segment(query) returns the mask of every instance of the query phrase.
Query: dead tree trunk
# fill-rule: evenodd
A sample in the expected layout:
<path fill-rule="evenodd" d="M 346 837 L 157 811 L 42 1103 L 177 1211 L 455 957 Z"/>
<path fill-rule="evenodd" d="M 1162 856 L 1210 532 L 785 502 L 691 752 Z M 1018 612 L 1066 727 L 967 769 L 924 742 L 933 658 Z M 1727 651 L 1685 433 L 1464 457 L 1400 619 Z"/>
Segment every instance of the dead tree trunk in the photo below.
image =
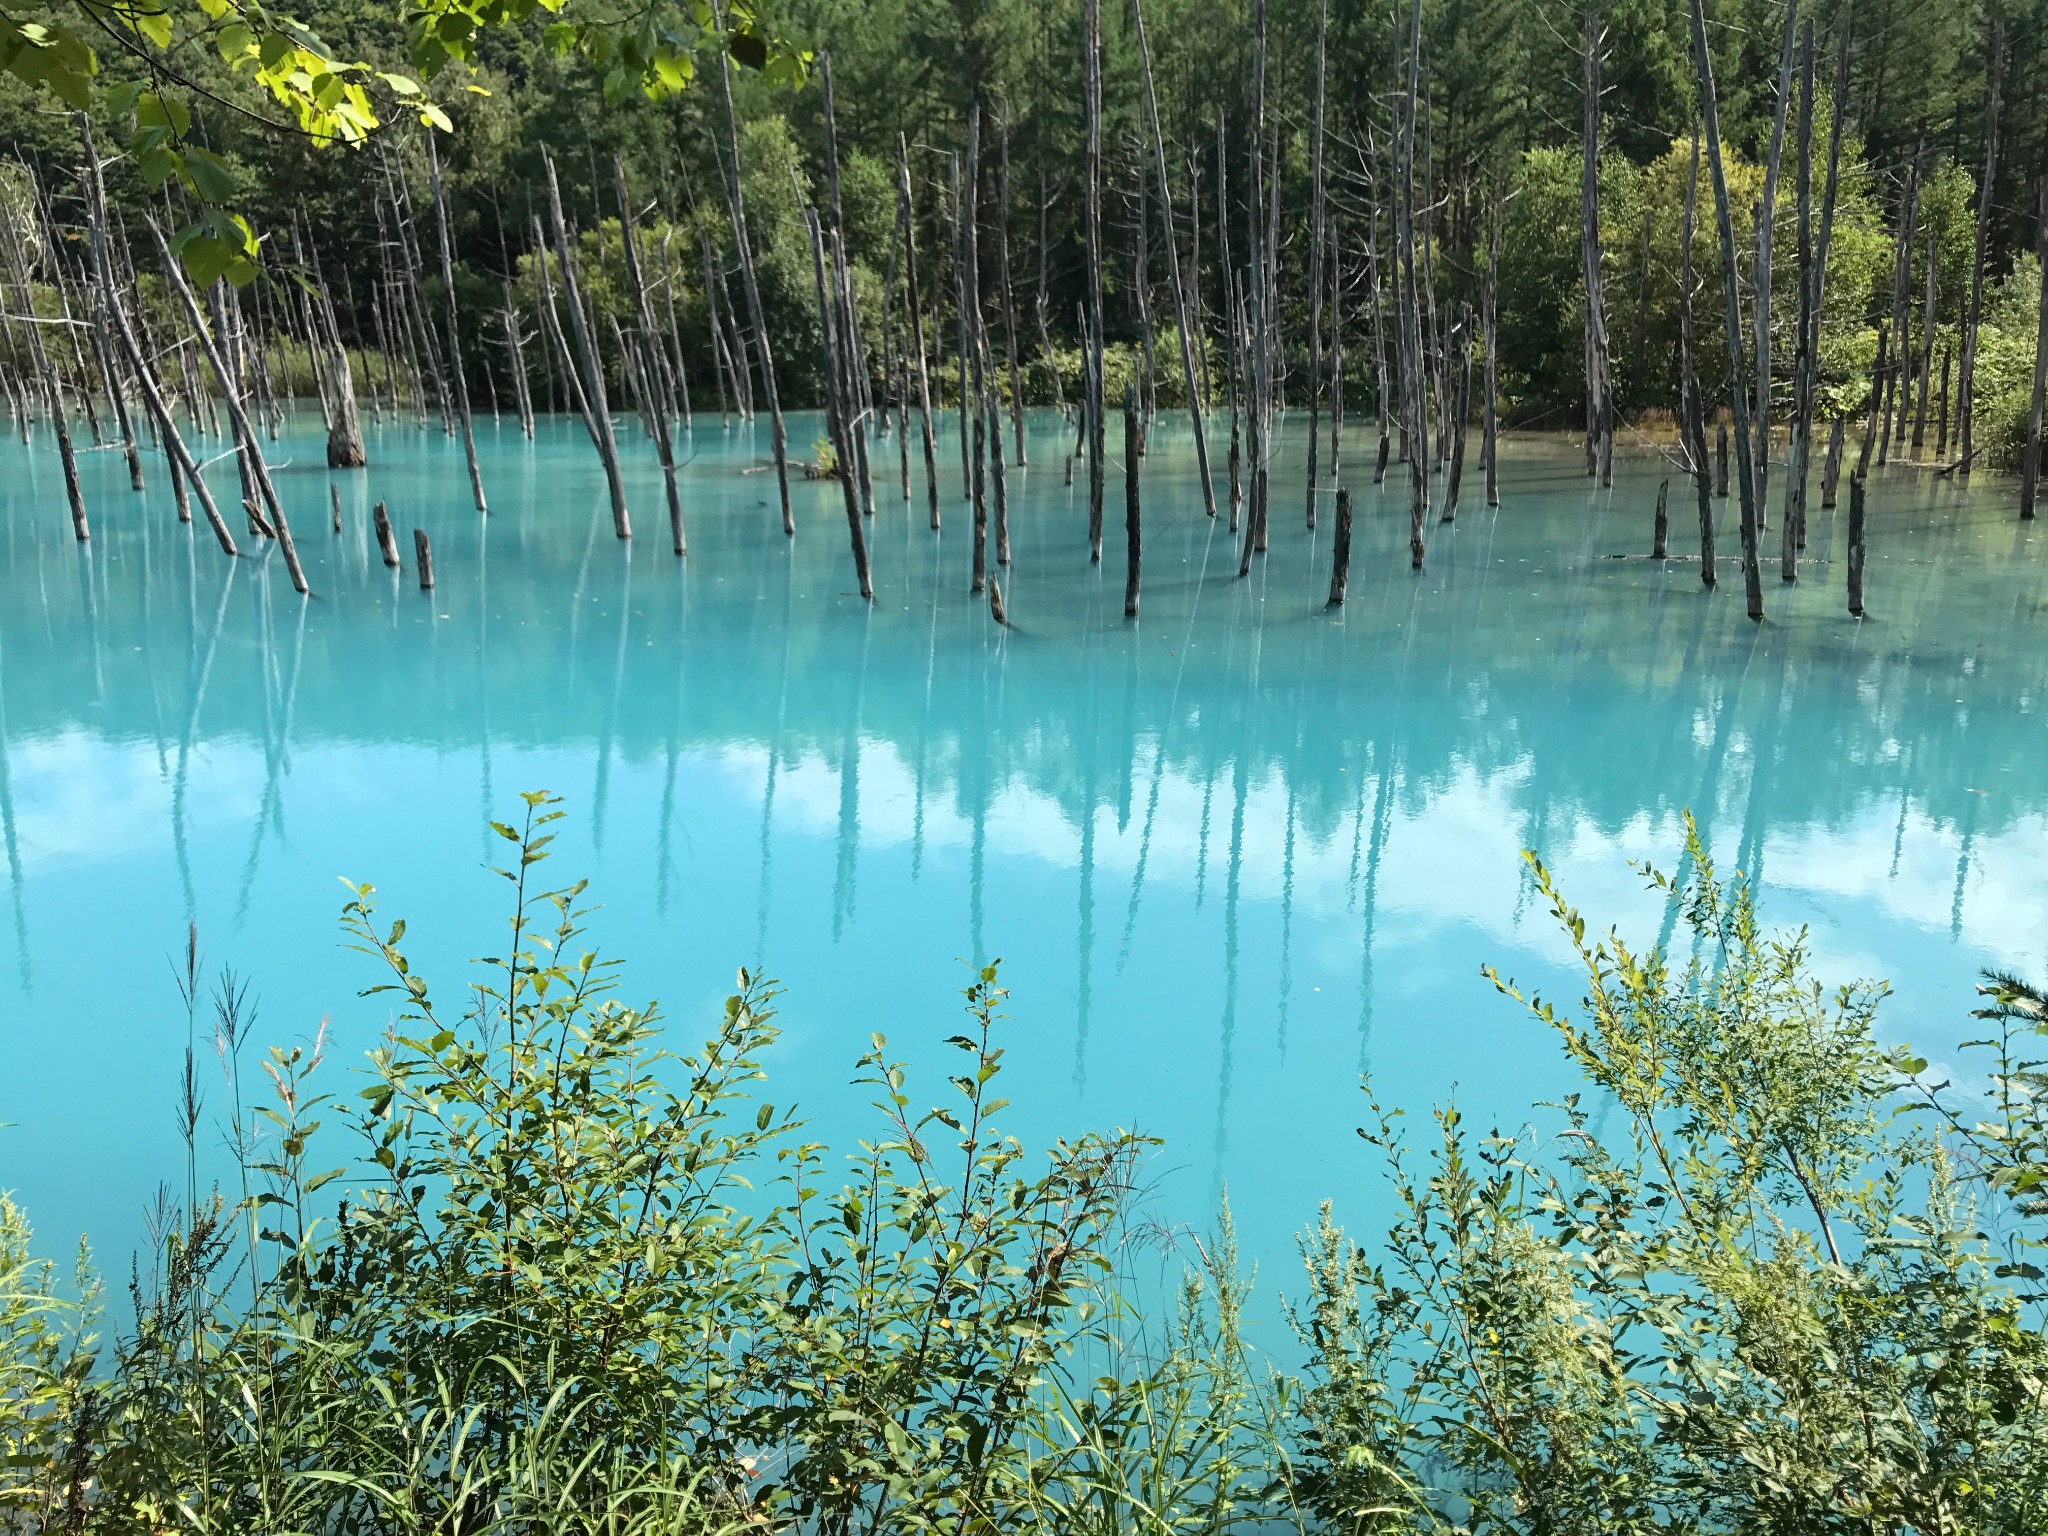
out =
<path fill-rule="evenodd" d="M 772 453 L 777 478 L 784 535 L 794 537 L 795 527 L 788 486 L 786 426 L 781 411 L 772 355 L 746 217 L 740 160 L 740 139 L 730 80 L 730 63 L 721 51 L 718 67 L 729 137 L 731 164 L 725 190 L 740 264 L 742 283 L 748 301 L 765 402 L 770 412 Z"/>
<path fill-rule="evenodd" d="M 627 284 L 633 297 L 637 331 L 635 339 L 644 381 L 642 394 L 650 413 L 649 426 L 662 472 L 671 528 L 673 552 L 680 557 L 687 554 L 687 541 L 674 452 L 672 421 L 675 407 L 667 392 L 662 351 L 638 253 L 636 223 L 622 158 L 614 152 L 615 189 L 621 212 L 621 233 Z"/>
<path fill-rule="evenodd" d="M 220 381 L 222 397 L 243 450 L 244 460 L 259 490 L 295 590 L 305 596 L 309 589 L 297 556 L 290 529 L 272 483 L 259 444 L 241 402 L 238 383 L 204 317 L 180 263 L 154 221 L 149 225 L 157 240 L 166 271 L 183 304 L 193 332 Z"/>
<path fill-rule="evenodd" d="M 1350 492 L 1340 484 L 1336 492 L 1336 527 L 1333 542 L 1331 582 L 1327 606 L 1342 606 L 1346 598 L 1352 526 L 1352 508 Z"/>
<path fill-rule="evenodd" d="M 1083 344 L 1086 354 L 1086 425 L 1089 457 L 1088 526 L 1091 561 L 1100 562 L 1103 526 L 1105 425 L 1101 224 L 1102 96 L 1100 0 L 1083 0 L 1084 36 L 1084 222 L 1087 268 L 1087 326 Z"/>
<path fill-rule="evenodd" d="M 606 477 L 616 537 L 627 540 L 633 534 L 604 383 L 602 363 L 586 312 L 552 158 L 543 150 L 543 164 L 547 179 L 549 210 L 557 262 L 562 274 L 564 300 L 569 310 L 576 351 L 574 372 L 586 405 L 588 424 Z"/>
<path fill-rule="evenodd" d="M 1011 272 L 1009 230 L 1011 208 L 1009 142 L 1009 119 L 1006 111 L 1001 132 L 997 230 L 1007 366 L 1010 391 L 1010 405 L 1017 466 L 1022 469 L 1028 463 L 1024 422 L 1024 397 L 1017 339 L 1015 303 Z M 999 563 L 1007 563 L 1007 537 L 1000 539 Z M 999 518 L 1003 534 L 1007 532 L 1007 518 Z"/>
<path fill-rule="evenodd" d="M 898 194 L 904 217 L 906 297 L 914 353 L 921 435 L 929 508 L 930 527 L 937 531 L 941 525 L 940 503 L 936 477 L 936 446 L 933 422 L 922 305 L 919 296 L 915 239 L 916 220 L 904 135 L 898 134 Z"/>
<path fill-rule="evenodd" d="M 509 276 L 503 283 L 504 308 L 501 312 L 501 321 L 505 334 L 509 368 L 515 387 L 516 409 L 523 434 L 531 441 L 534 434 L 534 411 L 524 352 L 523 319 L 514 302 Z"/>
<path fill-rule="evenodd" d="M 1468 307 L 1459 320 L 1450 343 L 1457 354 L 1458 384 L 1450 427 L 1452 443 L 1441 522 L 1448 524 L 1454 521 L 1459 499 L 1465 453 L 1466 419 L 1468 413 L 1471 369 L 1470 316 Z"/>
<path fill-rule="evenodd" d="M 1810 347 L 1813 335 L 1813 249 L 1811 223 L 1813 99 L 1814 87 L 1813 24 L 1810 18 L 1804 25 L 1800 56 L 1800 93 L 1795 174 L 1797 298 L 1792 410 L 1788 438 L 1787 472 L 1781 526 L 1781 581 L 1790 583 L 1797 580 L 1797 556 L 1802 540 L 1811 422 Z"/>
<path fill-rule="evenodd" d="M 1583 278 L 1587 412 L 1587 475 L 1599 473 L 1603 486 L 1612 484 L 1613 394 L 1612 369 L 1607 330 L 1598 223 L 1598 190 L 1602 35 L 1595 0 L 1586 0 L 1583 12 L 1583 121 L 1580 214 L 1580 242 Z"/>
<path fill-rule="evenodd" d="M 106 237 L 107 215 L 103 181 L 91 143 L 89 125 L 81 118 L 81 132 L 85 135 L 89 206 L 93 213 L 90 233 L 109 298 L 116 334 L 127 357 L 168 458 L 180 508 L 180 521 L 190 522 L 187 486 L 197 491 L 210 526 L 224 553 L 232 557 L 238 552 L 233 537 L 177 427 L 159 375 L 121 301 L 122 288 L 114 282 Z"/>
<path fill-rule="evenodd" d="M 1927 411 L 1929 403 L 1938 294 L 1938 265 L 1937 230 L 1930 218 L 1925 261 L 1925 287 L 1921 329 L 1921 351 L 1916 365 L 1917 389 L 1910 446 L 1916 458 L 1924 449 Z"/>
<path fill-rule="evenodd" d="M 813 254 L 824 368 L 826 423 L 837 461 L 837 477 L 841 483 L 850 534 L 850 544 L 861 597 L 872 602 L 873 590 L 860 505 L 853 481 L 853 454 L 848 441 L 845 372 L 842 364 L 834 304 L 828 290 L 827 259 L 816 210 L 803 210 Z"/>
<path fill-rule="evenodd" d="M 1764 617 L 1759 561 L 1756 489 L 1744 388 L 1742 325 L 1737 282 L 1737 256 L 1719 130 L 1717 102 L 1705 27 L 1704 0 L 1690 0 L 1691 24 L 1696 69 L 1700 88 L 1709 165 L 1714 190 L 1721 251 L 1724 313 L 1728 342 L 1738 488 L 1741 505 L 1741 540 L 1748 616 L 1758 622 Z"/>
<path fill-rule="evenodd" d="M 2048 276 L 2044 275 L 2038 309 L 2037 342 L 2024 451 L 2019 514 L 2024 521 L 2035 518 L 2037 495 L 2043 464 L 2044 403 L 2048 403 Z M 2048 176 L 2039 183 L 2036 248 L 2040 272 L 2048 274 Z"/>
<path fill-rule="evenodd" d="M 1411 569 L 1421 570 L 1425 560 L 1424 526 L 1429 499 L 1428 427 L 1424 391 L 1424 368 L 1413 220 L 1414 126 L 1418 92 L 1422 0 L 1412 0 L 1407 55 L 1407 80 L 1401 120 L 1401 151 L 1395 180 L 1396 254 L 1401 273 L 1399 303 L 1402 313 L 1402 396 L 1404 421 L 1410 440 L 1410 539 Z"/>
<path fill-rule="evenodd" d="M 1309 402 L 1306 482 L 1306 526 L 1312 530 L 1316 525 L 1318 482 L 1318 420 L 1321 395 L 1321 341 L 1323 300 L 1325 227 L 1324 140 L 1328 0 L 1321 0 L 1318 11 L 1313 116 L 1310 131 L 1310 173 L 1311 181 L 1309 287 Z"/>
<path fill-rule="evenodd" d="M 459 312 L 455 287 L 449 215 L 440 173 L 434 131 L 430 128 L 425 132 L 431 192 L 435 207 L 441 271 L 445 293 L 448 363 L 453 395 L 475 507 L 481 515 L 488 511 L 475 442 L 471 407 L 461 349 Z"/>
<path fill-rule="evenodd" d="M 1140 423 L 1132 385 L 1127 381 L 1124 399 L 1124 440 L 1127 565 L 1124 610 L 1127 620 L 1139 617 L 1142 549 L 1140 497 L 1140 476 L 1141 456 L 1139 452 Z"/>
<path fill-rule="evenodd" d="M 1962 338 L 1957 391 L 1958 455 L 1957 471 L 1964 479 L 1970 476 L 1974 455 L 1974 383 L 1986 260 L 1990 206 L 1995 186 L 2004 47 L 2002 24 L 1994 15 L 1991 24 L 1990 50 L 1991 54 L 1984 174 L 1978 189 L 1978 202 L 1969 305 Z"/>
<path fill-rule="evenodd" d="M 1693 308 L 1694 272 L 1692 255 L 1696 222 L 1701 135 L 1694 130 L 1681 231 L 1681 262 L 1679 286 L 1681 433 L 1697 498 L 1702 584 L 1711 590 L 1717 583 L 1715 533 L 1703 403 L 1696 365 L 1696 345 Z"/>
<path fill-rule="evenodd" d="M 1133 0 L 1133 21 L 1140 54 L 1166 240 L 1168 274 L 1196 455 L 1197 473 L 1202 489 L 1205 511 L 1212 519 L 1216 514 L 1215 492 L 1210 472 L 1202 408 L 1202 395 L 1197 386 L 1195 348 L 1199 334 L 1180 266 L 1161 121 L 1159 115 L 1149 47 L 1145 37 L 1140 0 Z"/>
<path fill-rule="evenodd" d="M 1865 547 L 1866 533 L 1865 479 L 1859 474 L 1850 481 L 1850 503 L 1847 536 L 1847 588 L 1848 612 L 1859 619 L 1865 615 L 1863 584 L 1866 551 Z"/>
<path fill-rule="evenodd" d="M 1485 353 L 1483 377 L 1485 395 L 1482 404 L 1482 452 L 1484 461 L 1486 506 L 1499 507 L 1497 398 L 1498 388 L 1497 312 L 1498 276 L 1504 207 L 1497 190 L 1491 220 L 1487 266 L 1482 298 Z"/>
<path fill-rule="evenodd" d="M 41 335 L 41 322 L 35 316 L 28 264 L 22 248 L 23 242 L 17 230 L 8 242 L 10 262 L 23 309 L 30 350 L 58 444 L 65 487 L 75 538 L 82 542 L 90 539 L 90 528 L 79 480 L 76 456 L 58 374 Z"/>
<path fill-rule="evenodd" d="M 1764 182 L 1757 219 L 1753 274 L 1753 302 L 1755 397 L 1752 426 L 1755 439 L 1752 452 L 1756 487 L 1758 532 L 1763 530 L 1767 500 L 1771 431 L 1771 381 L 1772 245 L 1777 185 L 1792 76 L 1798 0 L 1787 0 Z"/>

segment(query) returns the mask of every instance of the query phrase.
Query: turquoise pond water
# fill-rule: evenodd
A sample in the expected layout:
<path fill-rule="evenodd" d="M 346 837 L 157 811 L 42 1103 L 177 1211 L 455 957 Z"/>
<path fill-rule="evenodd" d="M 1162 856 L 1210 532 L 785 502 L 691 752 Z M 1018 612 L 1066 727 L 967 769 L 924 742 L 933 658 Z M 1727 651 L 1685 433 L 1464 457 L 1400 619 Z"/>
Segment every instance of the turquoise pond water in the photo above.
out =
<path fill-rule="evenodd" d="M 1733 566 L 1710 596 L 1691 565 L 1602 559 L 1645 548 L 1661 460 L 1644 448 L 1599 493 L 1562 442 L 1507 444 L 1503 507 L 1432 529 L 1427 573 L 1408 571 L 1404 490 L 1360 488 L 1350 605 L 1325 611 L 1330 528 L 1303 529 L 1298 417 L 1277 467 L 1271 554 L 1242 582 L 1229 538 L 1200 512 L 1185 425 L 1162 421 L 1147 465 L 1144 619 L 1124 621 L 1120 475 L 1111 476 L 1109 559 L 1088 563 L 1083 490 L 1061 483 L 1066 432 L 1042 416 L 1016 487 L 1007 632 L 968 593 L 969 530 L 951 421 L 941 424 L 944 534 L 900 501 L 892 448 L 880 455 L 873 609 L 855 598 L 837 487 L 797 484 L 798 538 L 783 538 L 759 429 L 699 417 L 687 472 L 690 557 L 671 555 L 652 452 L 629 433 L 637 539 L 618 543 L 581 426 L 482 427 L 491 517 L 474 516 L 456 441 L 409 425 L 371 429 L 371 469 L 341 476 L 344 532 L 330 534 L 316 423 L 303 420 L 272 452 L 316 598 L 298 600 L 274 551 L 234 561 L 172 517 L 160 460 L 137 497 L 113 452 L 86 456 L 92 542 L 73 542 L 53 453 L 0 443 L 0 803 L 6 850 L 0 926 L 0 1170 L 57 1254 L 84 1232 L 118 1276 L 158 1184 L 183 1180 L 172 1106 L 185 1030 L 169 962 L 192 919 L 208 962 L 236 966 L 259 1005 L 255 1042 L 304 1040 L 329 1020 L 329 1088 L 340 1090 L 389 1017 L 336 928 L 343 876 L 373 881 L 441 991 L 505 932 L 487 820 L 531 787 L 561 792 L 571 813 L 551 872 L 592 880 L 596 938 L 695 1041 L 743 963 L 788 984 L 769 1092 L 845 1142 L 869 1123 L 847 1078 L 872 1029 L 927 1070 L 914 1096 L 935 1101 L 968 959 L 1004 956 L 1013 1127 L 1031 1138 L 1122 1123 L 1161 1135 L 1157 1211 L 1199 1222 L 1226 1183 L 1270 1287 L 1290 1274 L 1289 1237 L 1326 1193 L 1361 1221 L 1381 1208 L 1356 1125 L 1362 1068 L 1388 1100 L 1418 1109 L 1456 1093 L 1469 1118 L 1515 1124 L 1571 1084 L 1547 1035 L 1478 975 L 1482 962 L 1575 1000 L 1567 952 L 1520 870 L 1518 850 L 1540 849 L 1581 909 L 1648 939 L 1668 918 L 1627 861 L 1674 862 L 1688 805 L 1721 859 L 1759 873 L 1771 918 L 1809 925 L 1824 974 L 1892 978 L 1883 1032 L 1942 1050 L 1962 1037 L 1979 967 L 2048 972 L 2047 537 L 2014 520 L 2012 482 L 1985 476 L 1967 490 L 1901 469 L 1873 481 L 1868 622 L 1844 613 L 1839 524 L 1820 512 L 1802 585 L 1768 580 L 1769 623 L 1748 622 Z M 367 517 L 373 498 L 432 535 L 440 583 L 431 596 L 379 564 Z M 210 1087 L 209 1145 L 218 1149 L 225 1093 Z"/>

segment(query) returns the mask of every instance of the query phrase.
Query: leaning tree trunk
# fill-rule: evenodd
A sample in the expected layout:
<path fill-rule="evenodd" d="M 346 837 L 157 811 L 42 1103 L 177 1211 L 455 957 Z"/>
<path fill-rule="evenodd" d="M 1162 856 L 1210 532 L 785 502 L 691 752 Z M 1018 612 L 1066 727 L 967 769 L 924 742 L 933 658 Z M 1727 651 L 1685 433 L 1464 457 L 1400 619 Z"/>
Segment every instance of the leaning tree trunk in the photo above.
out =
<path fill-rule="evenodd" d="M 488 512 L 475 443 L 471 407 L 461 349 L 459 312 L 455 287 L 448 210 L 440 172 L 434 131 L 430 128 L 425 133 L 431 192 L 435 206 L 440 262 L 445 295 L 449 374 L 475 507 L 481 515 Z"/>
<path fill-rule="evenodd" d="M 771 417 L 771 447 L 777 478 L 784 535 L 794 537 L 795 527 L 788 486 L 786 428 L 779 401 L 771 349 L 745 211 L 740 160 L 740 139 L 730 80 L 730 64 L 721 52 L 718 66 L 732 160 L 726 192 L 744 289 L 749 306 L 764 395 Z"/>
<path fill-rule="evenodd" d="M 185 308 L 189 322 L 221 384 L 222 397 L 245 452 L 245 460 L 264 499 L 273 530 L 296 591 L 305 596 L 309 589 L 297 556 L 288 522 L 278 499 L 257 439 L 242 405 L 237 382 L 208 326 L 198 301 L 185 278 L 181 264 L 153 220 L 149 225 L 157 240 L 166 271 Z"/>
<path fill-rule="evenodd" d="M 1703 0 L 1690 0 L 1693 48 L 1700 91 L 1710 172 L 1714 191 L 1721 257 L 1724 315 L 1728 343 L 1730 388 L 1741 515 L 1741 539 L 1748 616 L 1761 622 L 1764 612 L 1759 562 L 1756 489 L 1745 392 L 1741 309 L 1739 304 L 1737 254 L 1721 146 L 1716 95 L 1707 40 Z"/>
<path fill-rule="evenodd" d="M 647 378 L 644 392 L 650 409 L 650 425 L 662 474 L 671 527 L 673 553 L 680 556 L 688 553 L 684 517 L 679 491 L 672 430 L 674 403 L 667 397 L 661 350 L 638 254 L 635 220 L 622 157 L 614 153 L 615 190 L 620 204 L 622 243 L 628 286 L 633 297 L 639 348 Z"/>
<path fill-rule="evenodd" d="M 1202 394 L 1198 388 L 1195 358 L 1195 323 L 1180 267 L 1167 165 L 1149 47 L 1144 33 L 1141 0 L 1133 0 L 1133 23 L 1140 54 L 1166 240 L 1168 274 L 1196 454 L 1197 468 L 1207 516 L 1216 517 L 1215 493 L 1210 472 L 1202 409 Z"/>
<path fill-rule="evenodd" d="M 606 478 L 612 509 L 615 535 L 622 540 L 632 537 L 631 523 L 604 383 L 602 362 L 587 318 L 552 158 L 543 150 L 554 245 L 576 349 L 576 372 L 587 407 L 587 420 Z"/>

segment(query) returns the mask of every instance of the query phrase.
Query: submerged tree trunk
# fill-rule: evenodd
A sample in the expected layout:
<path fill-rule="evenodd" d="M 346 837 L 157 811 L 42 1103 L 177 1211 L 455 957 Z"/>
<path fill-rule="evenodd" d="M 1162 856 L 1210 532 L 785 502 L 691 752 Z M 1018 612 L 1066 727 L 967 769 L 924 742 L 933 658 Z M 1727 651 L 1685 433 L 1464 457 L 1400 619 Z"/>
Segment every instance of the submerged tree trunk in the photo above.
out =
<path fill-rule="evenodd" d="M 2043 278 L 2038 308 L 2037 341 L 2024 452 L 2019 515 L 2024 521 L 2035 518 L 2038 489 L 2043 467 L 2044 404 L 2048 404 L 2048 175 L 2039 182 L 2036 243 L 2037 258 Z"/>
<path fill-rule="evenodd" d="M 1485 392 L 1482 407 L 1482 453 L 1484 461 L 1486 506 L 1499 507 L 1497 398 L 1498 392 L 1497 307 L 1499 262 L 1501 250 L 1503 214 L 1502 200 L 1497 193 L 1492 211 L 1487 264 L 1482 303 L 1485 352 L 1483 379 Z"/>
<path fill-rule="evenodd" d="M 251 425 L 243 409 L 236 380 L 207 324 L 197 299 L 184 276 L 182 265 L 153 221 L 149 225 L 157 240 L 166 272 L 183 303 L 190 324 L 220 382 L 223 400 L 242 444 L 244 460 L 257 485 L 269 514 L 269 519 L 295 589 L 303 596 L 309 592 L 287 522 Z"/>
<path fill-rule="evenodd" d="M 1721 146 L 1716 95 L 1706 32 L 1703 0 L 1690 0 L 1691 26 L 1696 69 L 1700 90 L 1709 167 L 1714 191 L 1721 256 L 1725 324 L 1728 343 L 1737 478 L 1741 507 L 1741 540 L 1748 616 L 1759 622 L 1764 616 L 1759 560 L 1756 491 L 1744 388 L 1742 326 L 1737 277 L 1737 253 Z"/>
<path fill-rule="evenodd" d="M 936 531 L 942 524 L 936 476 L 936 445 L 932 414 L 923 313 L 919 296 L 915 239 L 916 222 L 905 137 L 898 133 L 898 192 L 905 220 L 906 307 L 909 313 L 915 358 L 920 424 L 931 528 Z"/>
<path fill-rule="evenodd" d="M 1797 581 L 1797 554 L 1802 541 L 1811 418 L 1811 359 L 1809 349 L 1815 330 L 1813 323 L 1813 252 L 1811 222 L 1813 94 L 1814 88 L 1813 26 L 1810 18 L 1804 25 L 1800 56 L 1800 94 L 1795 173 L 1797 296 L 1792 410 L 1788 440 L 1787 472 L 1781 532 L 1781 581 Z"/>
<path fill-rule="evenodd" d="M 1141 0 L 1133 0 L 1133 22 L 1140 55 L 1166 241 L 1168 274 L 1197 461 L 1197 473 L 1201 486 L 1206 514 L 1212 518 L 1216 515 L 1215 493 L 1210 472 L 1202 409 L 1202 394 L 1198 388 L 1195 359 L 1196 325 L 1180 267 L 1164 143 L 1153 80 L 1151 56 L 1144 32 Z"/>
<path fill-rule="evenodd" d="M 1103 530 L 1105 408 L 1103 299 L 1100 201 L 1102 166 L 1102 72 L 1100 26 L 1100 0 L 1083 0 L 1084 227 L 1087 267 L 1085 290 L 1087 297 L 1085 348 L 1086 428 L 1089 461 L 1088 528 L 1091 561 L 1100 561 Z"/>
<path fill-rule="evenodd" d="M 731 88 L 730 65 L 724 53 L 720 53 L 718 66 L 732 162 L 725 190 L 751 319 L 765 402 L 770 412 L 771 448 L 777 478 L 784 535 L 794 537 L 795 527 L 788 486 L 786 428 L 779 401 L 772 355 L 746 217 L 740 160 L 740 137 Z"/>
<path fill-rule="evenodd" d="M 462 356 L 448 212 L 438 162 L 434 131 L 430 128 L 425 132 L 431 190 L 436 212 L 440 261 L 446 301 L 448 361 L 458 422 L 475 506 L 480 514 L 488 512 L 474 437 L 471 408 Z"/>
<path fill-rule="evenodd" d="M 673 403 L 667 396 L 660 345 L 639 259 L 635 218 L 622 157 L 614 153 L 615 190 L 620 205 L 623 258 L 637 323 L 637 339 L 644 380 L 643 395 L 662 473 L 671 528 L 673 552 L 679 556 L 687 555 L 687 540 L 672 436 Z"/>
<path fill-rule="evenodd" d="M 1991 54 L 1984 173 L 1978 189 L 1976 228 L 1969 302 L 1962 338 L 1957 391 L 1958 474 L 1969 477 L 1974 456 L 1974 389 L 1979 327 L 1981 319 L 1990 209 L 1995 183 L 2004 49 L 2002 23 L 1994 16 L 1991 22 Z"/>
<path fill-rule="evenodd" d="M 1586 468 L 1589 476 L 1598 472 L 1603 485 L 1612 485 L 1614 414 L 1612 366 L 1606 320 L 1598 222 L 1598 173 L 1601 77 L 1601 31 L 1595 0 L 1586 0 L 1583 11 L 1583 117 L 1580 216 L 1580 241 L 1584 298 L 1585 359 L 1587 404 Z"/>
<path fill-rule="evenodd" d="M 616 537 L 631 538 L 632 529 L 604 383 L 602 364 L 586 313 L 552 159 L 544 150 L 543 157 L 556 258 L 562 275 L 564 299 L 569 310 L 577 356 L 575 370 L 586 406 L 587 420 L 606 477 Z"/>
<path fill-rule="evenodd" d="M 1754 435 L 1753 458 L 1759 535 L 1764 528 L 1770 456 L 1772 392 L 1771 388 L 1772 234 L 1787 107 L 1791 89 L 1798 0 L 1787 0 L 1764 181 L 1757 218 L 1753 281 L 1755 397 L 1752 426 Z"/>
<path fill-rule="evenodd" d="M 1313 116 L 1310 131 L 1311 224 L 1309 268 L 1309 402 L 1306 483 L 1306 527 L 1315 529 L 1318 485 L 1318 420 L 1322 384 L 1321 327 L 1324 296 L 1325 197 L 1324 174 L 1324 138 L 1328 0 L 1321 0 L 1318 11 Z"/>

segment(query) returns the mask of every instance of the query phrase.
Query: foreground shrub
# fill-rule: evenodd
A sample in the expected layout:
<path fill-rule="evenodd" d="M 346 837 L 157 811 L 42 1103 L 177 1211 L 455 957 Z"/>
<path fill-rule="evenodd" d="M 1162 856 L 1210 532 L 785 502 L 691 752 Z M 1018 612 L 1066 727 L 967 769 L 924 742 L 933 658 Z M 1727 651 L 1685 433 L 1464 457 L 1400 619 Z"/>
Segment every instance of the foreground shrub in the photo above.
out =
<path fill-rule="evenodd" d="M 1583 965 L 1589 989 L 1580 1018 L 1530 1000 L 1593 1090 L 1558 1105 L 1565 1127 L 1545 1143 L 1529 1133 L 1476 1136 L 1447 1108 L 1420 1152 L 1376 1101 L 1361 1135 L 1382 1155 L 1403 1215 L 1376 1253 L 1353 1246 L 1326 1215 L 1307 1243 L 1310 1300 L 1297 1317 L 1314 1358 L 1304 1416 L 1302 1494 L 1329 1525 L 1404 1529 L 1441 1517 L 1474 1532 L 2031 1532 L 2048 1527 L 2048 1418 L 2040 1318 L 2004 1281 L 2027 1267 L 1983 1234 L 1980 1207 L 1997 1205 L 1937 1139 L 1893 1116 L 1925 1062 L 1881 1054 L 1871 1028 L 1882 985 L 1823 990 L 1811 977 L 1803 938 L 1765 935 L 1745 881 L 1723 885 L 1694 835 L 1683 884 L 1650 875 L 1676 908 L 1686 961 L 1594 938 L 1532 857 L 1535 880 Z M 2040 1144 L 1951 1117 L 2007 1188 L 2038 1189 Z M 1416 1468 L 1437 1469 L 1427 1498 L 1412 1491 Z"/>

